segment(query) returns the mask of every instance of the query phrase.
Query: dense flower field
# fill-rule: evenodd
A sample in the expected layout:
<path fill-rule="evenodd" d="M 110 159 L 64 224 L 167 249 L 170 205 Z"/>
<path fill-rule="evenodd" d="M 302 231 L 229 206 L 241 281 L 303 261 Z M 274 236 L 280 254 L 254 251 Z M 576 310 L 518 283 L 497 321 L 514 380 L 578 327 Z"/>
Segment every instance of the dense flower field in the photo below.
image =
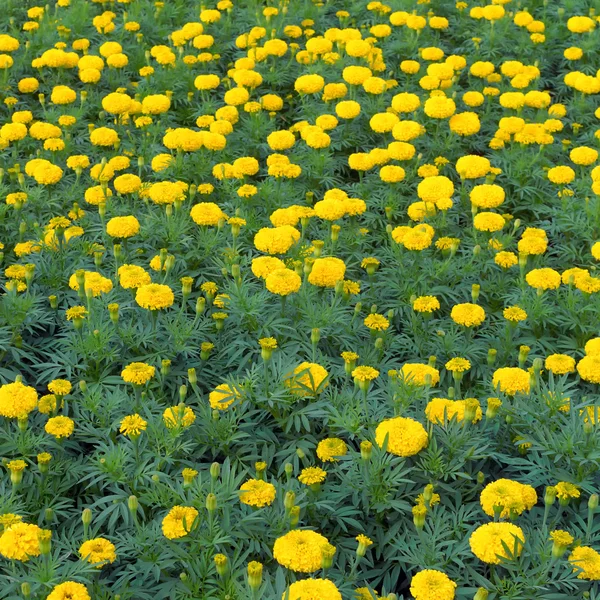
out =
<path fill-rule="evenodd" d="M 47 4 L 2 0 L 0 19 L 0 598 L 43 600 L 409 600 L 560 600 L 600 598 L 599 424 L 600 344 L 600 73 L 598 0 L 496 1 L 489 5 L 441 0 L 220 1 L 207 5 L 191 0 L 52 0 Z"/>

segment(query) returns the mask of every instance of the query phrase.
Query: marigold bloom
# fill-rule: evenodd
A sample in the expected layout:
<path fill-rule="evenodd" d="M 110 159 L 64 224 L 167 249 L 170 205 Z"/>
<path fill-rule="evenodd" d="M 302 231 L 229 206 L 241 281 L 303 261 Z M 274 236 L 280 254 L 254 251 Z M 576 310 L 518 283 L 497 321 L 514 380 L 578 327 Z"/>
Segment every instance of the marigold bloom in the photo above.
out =
<path fill-rule="evenodd" d="M 528 372 L 516 367 L 505 367 L 496 370 L 493 375 L 493 384 L 494 388 L 499 388 L 502 393 L 512 396 L 518 393 L 529 394 L 530 390 L 530 377 Z"/>
<path fill-rule="evenodd" d="M 74 421 L 68 417 L 60 415 L 62 416 L 51 417 L 47 422 L 44 428 L 47 433 L 58 439 L 70 437 L 74 430 Z"/>
<path fill-rule="evenodd" d="M 483 509 L 486 514 L 493 517 L 496 514 L 505 519 L 515 515 L 519 515 L 526 510 L 530 510 L 537 502 L 537 494 L 532 486 L 519 483 L 519 482 L 507 479 L 500 479 L 487 485 L 480 494 L 480 502 Z"/>
<path fill-rule="evenodd" d="M 101 537 L 86 541 L 79 547 L 79 554 L 82 560 L 86 560 L 90 563 L 96 565 L 99 569 L 105 564 L 114 562 L 117 556 L 114 544 L 104 538 Z"/>
<path fill-rule="evenodd" d="M 308 530 L 300 530 L 296 529 L 276 539 L 273 550 L 273 556 L 279 564 L 293 571 L 303 573 L 312 573 L 321 568 L 322 556 L 322 548 L 329 544 L 326 537 L 314 531 Z"/>
<path fill-rule="evenodd" d="M 411 581 L 410 592 L 416 600 L 433 600 L 434 597 L 437 600 L 453 600 L 455 597 L 455 592 L 457 584 L 450 579 L 446 574 L 440 571 L 431 569 L 426 569 L 415 574 Z"/>
<path fill-rule="evenodd" d="M 274 485 L 263 480 L 251 479 L 240 486 L 240 501 L 244 504 L 258 508 L 271 505 L 275 499 L 276 495 L 276 489 Z"/>
<path fill-rule="evenodd" d="M 600 553 L 588 546 L 579 546 L 572 551 L 568 558 L 569 562 L 572 564 L 574 572 L 578 572 L 578 579 L 593 581 L 597 581 L 600 580 Z"/>
<path fill-rule="evenodd" d="M 164 536 L 169 539 L 178 539 L 187 536 L 197 524 L 198 510 L 192 507 L 180 506 L 174 506 L 162 520 L 162 531 Z"/>
<path fill-rule="evenodd" d="M 377 427 L 375 433 L 376 441 L 379 447 L 383 447 L 387 438 L 387 451 L 398 456 L 406 457 L 415 455 L 428 445 L 429 437 L 425 429 L 419 422 L 407 417 L 396 417 L 382 421 Z"/>
<path fill-rule="evenodd" d="M 489 523 L 479 526 L 471 535 L 469 539 L 470 548 L 474 555 L 482 561 L 489 564 L 501 564 L 502 559 L 508 559 L 513 552 L 518 556 L 521 552 L 525 541 L 525 537 L 521 528 L 511 523 L 501 522 L 496 523 Z M 509 548 L 510 554 L 507 553 L 505 547 Z"/>

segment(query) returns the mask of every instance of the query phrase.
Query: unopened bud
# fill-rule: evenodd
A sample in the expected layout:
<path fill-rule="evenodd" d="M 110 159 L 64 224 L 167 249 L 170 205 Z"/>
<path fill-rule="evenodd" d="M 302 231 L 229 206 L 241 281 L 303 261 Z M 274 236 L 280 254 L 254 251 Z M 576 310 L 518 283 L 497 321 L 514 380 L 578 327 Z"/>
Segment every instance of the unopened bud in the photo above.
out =
<path fill-rule="evenodd" d="M 217 510 L 217 498 L 215 494 L 211 493 L 209 493 L 206 498 L 206 508 L 210 514 Z"/>
<path fill-rule="evenodd" d="M 546 506 L 551 506 L 554 502 L 556 498 L 557 492 L 556 488 L 552 486 L 547 486 L 545 490 L 544 501 L 544 502 Z"/>
<path fill-rule="evenodd" d="M 360 451 L 362 460 L 367 461 L 371 459 L 372 454 L 373 444 L 367 440 L 363 440 L 360 445 Z"/>

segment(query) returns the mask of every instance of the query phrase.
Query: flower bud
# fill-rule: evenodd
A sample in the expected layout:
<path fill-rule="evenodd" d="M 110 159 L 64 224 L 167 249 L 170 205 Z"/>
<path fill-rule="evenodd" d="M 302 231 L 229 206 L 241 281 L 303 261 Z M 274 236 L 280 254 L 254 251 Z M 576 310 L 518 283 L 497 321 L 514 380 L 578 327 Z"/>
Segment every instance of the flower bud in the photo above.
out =
<path fill-rule="evenodd" d="M 471 295 L 473 303 L 476 303 L 478 300 L 480 292 L 480 285 L 478 284 L 473 284 L 472 287 Z"/>
<path fill-rule="evenodd" d="M 92 511 L 88 508 L 87 508 L 83 510 L 81 519 L 84 526 L 88 526 L 91 524 L 92 520 Z"/>
<path fill-rule="evenodd" d="M 493 348 L 488 349 L 487 359 L 487 363 L 490 367 L 491 366 L 495 363 L 497 354 L 497 350 Z"/>
<path fill-rule="evenodd" d="M 551 506 L 554 502 L 556 498 L 557 492 L 556 488 L 552 486 L 547 486 L 545 490 L 544 501 L 544 502 L 546 506 Z"/>
<path fill-rule="evenodd" d="M 296 455 L 299 457 L 297 458 L 303 459 L 305 456 L 305 454 L 301 448 L 297 448 L 296 451 Z"/>
<path fill-rule="evenodd" d="M 54 512 L 53 509 L 49 507 L 45 509 L 44 514 L 44 520 L 48 523 L 52 522 L 54 516 Z"/>
<path fill-rule="evenodd" d="M 216 462 L 213 462 L 210 468 L 210 472 L 211 478 L 215 481 L 219 478 L 220 472 L 220 464 Z"/>
<path fill-rule="evenodd" d="M 288 491 L 285 496 L 284 501 L 284 506 L 288 512 L 295 504 L 295 500 L 296 496 L 295 492 L 291 491 Z"/>
<path fill-rule="evenodd" d="M 478 484 L 481 485 L 483 484 L 485 480 L 485 476 L 483 472 L 482 473 L 481 471 L 477 473 L 476 479 Z"/>
<path fill-rule="evenodd" d="M 117 325 L 119 320 L 119 305 L 116 303 L 112 303 L 108 305 L 109 314 L 111 322 L 115 325 Z"/>
<path fill-rule="evenodd" d="M 360 445 L 360 449 L 361 457 L 363 461 L 370 461 L 372 454 L 373 444 L 367 440 L 363 440 Z"/>
<path fill-rule="evenodd" d="M 286 463 L 284 469 L 288 480 L 292 477 L 293 473 L 293 465 L 290 463 Z"/>
<path fill-rule="evenodd" d="M 56 295 L 52 295 L 48 297 L 48 298 L 50 305 L 50 307 L 54 310 L 56 310 L 58 307 L 58 299 Z"/>
<path fill-rule="evenodd" d="M 260 480 L 264 480 L 265 476 L 265 472 L 267 467 L 267 463 L 262 461 L 260 461 L 255 463 L 256 474 L 256 478 Z"/>
<path fill-rule="evenodd" d="M 209 493 L 206 498 L 206 509 L 207 509 L 209 513 L 214 513 L 217 509 L 217 498 L 215 494 L 211 493 Z"/>
<path fill-rule="evenodd" d="M 134 495 L 130 495 L 128 499 L 128 508 L 131 513 L 135 515 L 137 513 L 139 505 L 138 498 Z"/>
<path fill-rule="evenodd" d="M 485 588 L 481 587 L 480 587 L 476 593 L 473 598 L 473 600 L 487 600 L 489 593 Z"/>
<path fill-rule="evenodd" d="M 486 417 L 487 419 L 491 419 L 496 416 L 500 407 L 502 403 L 499 398 L 488 398 L 487 404 Z"/>
<path fill-rule="evenodd" d="M 188 369 L 188 380 L 190 384 L 190 385 L 195 386 L 197 383 L 197 377 L 196 370 L 195 368 L 192 368 Z"/>
<path fill-rule="evenodd" d="M 51 540 L 52 532 L 49 530 L 42 530 L 38 535 L 39 548 L 42 555 L 48 555 L 51 551 Z"/>
<path fill-rule="evenodd" d="M 292 528 L 294 527 L 298 524 L 299 520 L 300 512 L 300 507 L 298 506 L 294 506 L 290 509 L 289 514 L 290 525 Z"/>
<path fill-rule="evenodd" d="M 262 580 L 263 566 L 260 562 L 255 561 L 251 561 L 248 565 L 247 569 L 248 575 L 248 584 L 251 589 L 256 591 L 260 588 L 262 584 Z"/>
<path fill-rule="evenodd" d="M 599 498 L 598 494 L 592 494 L 589 499 L 588 502 L 588 509 L 591 513 L 595 512 L 598 507 L 599 503 Z"/>
<path fill-rule="evenodd" d="M 216 554 L 213 559 L 219 576 L 223 577 L 227 574 L 228 570 L 228 559 L 225 555 L 221 554 Z"/>
<path fill-rule="evenodd" d="M 336 552 L 336 548 L 331 544 L 327 543 L 322 548 L 322 560 L 321 565 L 322 569 L 329 569 L 333 564 L 333 560 Z"/>
<path fill-rule="evenodd" d="M 24 597 L 27 598 L 30 596 L 31 592 L 31 587 L 29 583 L 27 582 L 23 582 L 20 587 L 21 587 L 21 592 Z"/>
<path fill-rule="evenodd" d="M 520 368 L 523 368 L 527 360 L 528 355 L 531 349 L 527 346 L 523 345 L 524 346 L 520 346 L 518 359 Z"/>
<path fill-rule="evenodd" d="M 311 332 L 311 342 L 313 345 L 317 345 L 320 340 L 320 329 L 318 328 L 313 328 Z"/>
<path fill-rule="evenodd" d="M 413 520 L 414 525 L 417 530 L 422 530 L 425 524 L 427 509 L 424 505 L 417 505 L 412 508 Z"/>

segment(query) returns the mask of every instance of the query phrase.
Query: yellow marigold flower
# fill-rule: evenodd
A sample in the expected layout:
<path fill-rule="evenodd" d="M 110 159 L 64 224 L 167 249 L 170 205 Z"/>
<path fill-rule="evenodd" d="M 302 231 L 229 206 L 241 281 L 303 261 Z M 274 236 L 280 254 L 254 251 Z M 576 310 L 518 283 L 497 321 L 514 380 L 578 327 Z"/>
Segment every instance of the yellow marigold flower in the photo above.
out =
<path fill-rule="evenodd" d="M 578 573 L 578 579 L 593 581 L 597 581 L 600 580 L 600 555 L 597 551 L 590 547 L 584 546 L 579 546 L 572 551 L 568 558 L 569 562 L 573 565 L 573 571 Z"/>
<path fill-rule="evenodd" d="M 417 194 L 420 199 L 426 202 L 430 202 L 434 203 L 443 198 L 450 198 L 454 193 L 454 186 L 451 180 L 444 176 L 432 176 L 426 178 L 419 183 L 417 189 Z"/>
<path fill-rule="evenodd" d="M 469 360 L 457 357 L 450 360 L 445 364 L 445 368 L 452 372 L 465 372 L 471 369 L 471 364 Z"/>
<path fill-rule="evenodd" d="M 293 582 L 283 595 L 281 600 L 307 600 L 311 599 L 326 600 L 342 600 L 342 596 L 334 583 L 328 579 L 314 578 Z"/>
<path fill-rule="evenodd" d="M 553 487 L 555 488 L 557 497 L 561 500 L 567 500 L 572 499 L 579 498 L 581 494 L 579 488 L 575 485 L 571 483 L 567 482 L 559 482 Z"/>
<path fill-rule="evenodd" d="M 474 227 L 479 231 L 496 232 L 501 230 L 506 224 L 505 220 L 501 215 L 490 212 L 480 212 L 474 217 L 473 222 Z"/>
<path fill-rule="evenodd" d="M 17 560 L 24 562 L 28 561 L 30 557 L 35 557 L 40 555 L 39 541 L 38 536 L 44 531 L 36 525 L 17 522 L 6 528 L 0 538 L 0 555 L 8 559 Z"/>
<path fill-rule="evenodd" d="M 70 393 L 72 388 L 72 384 L 67 380 L 60 379 L 56 379 L 51 381 L 48 385 L 48 390 L 53 394 L 57 396 L 65 396 Z"/>
<path fill-rule="evenodd" d="M 68 417 L 64 416 L 56 416 L 48 420 L 44 428 L 47 433 L 58 439 L 70 437 L 74 430 L 74 421 Z"/>
<path fill-rule="evenodd" d="M 389 320 L 382 315 L 374 313 L 372 313 L 365 318 L 364 321 L 365 326 L 366 326 L 373 331 L 384 331 L 389 328 L 390 325 Z"/>
<path fill-rule="evenodd" d="M 507 269 L 518 264 L 518 257 L 512 252 L 505 251 L 497 252 L 494 258 L 494 262 L 502 268 Z"/>
<path fill-rule="evenodd" d="M 556 375 L 562 375 L 574 372 L 575 370 L 575 359 L 567 355 L 561 354 L 552 354 L 545 359 L 544 365 L 546 369 Z"/>
<path fill-rule="evenodd" d="M 138 437 L 147 427 L 147 423 L 138 413 L 126 416 L 121 421 L 119 430 L 122 434 L 132 438 Z"/>
<path fill-rule="evenodd" d="M 144 385 L 155 376 L 155 367 L 142 362 L 133 362 L 123 369 L 121 373 L 121 376 L 125 382 L 140 386 Z"/>
<path fill-rule="evenodd" d="M 470 303 L 457 304 L 452 308 L 451 315 L 452 320 L 456 323 L 463 326 L 468 327 L 478 326 L 482 324 L 486 316 L 484 309 L 478 305 Z"/>
<path fill-rule="evenodd" d="M 561 283 L 561 277 L 558 272 L 550 268 L 532 269 L 526 276 L 526 282 L 533 288 L 541 291 L 546 290 L 557 289 Z"/>
<path fill-rule="evenodd" d="M 302 483 L 309 486 L 322 483 L 325 479 L 327 475 L 326 471 L 325 471 L 319 467 L 308 467 L 303 469 L 298 479 Z"/>
<path fill-rule="evenodd" d="M 526 510 L 530 510 L 537 502 L 537 494 L 532 486 L 523 484 L 509 479 L 500 479 L 487 485 L 480 494 L 480 502 L 483 509 L 486 514 L 493 517 L 496 513 L 501 518 L 505 519 L 515 515 L 519 515 Z"/>
<path fill-rule="evenodd" d="M 216 226 L 221 221 L 227 220 L 227 216 L 218 205 L 212 202 L 202 202 L 192 207 L 190 214 L 195 223 L 202 226 Z"/>
<path fill-rule="evenodd" d="M 336 284 L 344 279 L 346 269 L 346 265 L 341 259 L 333 257 L 316 258 L 313 264 L 312 269 L 308 277 L 308 281 L 313 285 L 320 287 L 335 287 Z"/>
<path fill-rule="evenodd" d="M 548 179 L 553 183 L 559 185 L 565 185 L 571 183 L 575 178 L 575 171 L 571 167 L 565 166 L 555 166 L 557 167 L 550 168 L 547 173 Z"/>
<path fill-rule="evenodd" d="M 511 523 L 503 522 L 489 523 L 479 526 L 471 535 L 469 539 L 470 548 L 474 555 L 482 561 L 489 564 L 501 564 L 502 560 L 509 559 L 513 553 L 517 556 L 521 553 L 525 541 L 525 537 L 521 528 Z M 510 550 L 510 554 L 507 553 L 506 548 Z"/>
<path fill-rule="evenodd" d="M 293 571 L 303 573 L 312 573 L 321 568 L 323 547 L 329 544 L 328 540 L 322 535 L 314 531 L 296 529 L 276 539 L 273 550 L 273 556 L 279 564 Z"/>
<path fill-rule="evenodd" d="M 263 480 L 251 479 L 240 486 L 240 501 L 244 504 L 251 506 L 260 508 L 266 506 L 270 506 L 273 502 L 276 496 L 276 489 L 274 485 Z"/>
<path fill-rule="evenodd" d="M 295 271 L 287 268 L 280 269 L 277 269 L 269 273 L 265 279 L 265 285 L 267 290 L 274 294 L 284 297 L 288 295 L 299 291 L 302 284 L 302 279 Z"/>
<path fill-rule="evenodd" d="M 178 539 L 186 536 L 197 525 L 198 511 L 194 507 L 178 506 L 174 506 L 162 520 L 162 531 L 164 536 L 169 539 Z"/>
<path fill-rule="evenodd" d="M 387 440 L 387 451 L 395 455 L 404 457 L 413 456 L 427 446 L 429 438 L 427 433 L 423 426 L 419 422 L 407 417 L 395 417 L 383 421 L 377 426 L 375 434 L 376 442 L 379 447 L 383 447 Z"/>
<path fill-rule="evenodd" d="M 163 420 L 167 429 L 172 429 L 178 427 L 188 427 L 193 424 L 196 419 L 196 416 L 191 407 L 180 404 L 166 409 L 163 413 Z"/>
<path fill-rule="evenodd" d="M 348 450 L 347 444 L 341 438 L 327 438 L 320 441 L 317 447 L 316 452 L 319 459 L 324 462 L 336 462 L 338 458 L 346 455 Z"/>
<path fill-rule="evenodd" d="M 352 377 L 356 380 L 360 382 L 366 382 L 371 381 L 375 379 L 379 376 L 379 371 L 372 367 L 366 366 L 360 366 L 355 368 L 352 372 Z"/>
<path fill-rule="evenodd" d="M 315 363 L 303 362 L 295 368 L 293 372 L 287 375 L 284 380 L 285 385 L 289 388 L 292 394 L 305 397 L 314 395 L 320 393 L 328 384 L 327 378 L 328 374 L 327 370 L 323 367 Z"/>
<path fill-rule="evenodd" d="M 462 179 L 473 179 L 486 176 L 490 172 L 491 168 L 489 160 L 484 157 L 473 155 L 467 155 L 467 156 L 460 157 L 456 163 L 456 170 L 461 178 Z"/>
<path fill-rule="evenodd" d="M 88 312 L 86 308 L 82 306 L 75 306 L 66 310 L 66 317 L 69 321 L 73 320 L 84 319 Z"/>
<path fill-rule="evenodd" d="M 224 383 L 217 386 L 209 395 L 209 401 L 211 408 L 218 410 L 226 410 L 235 401 L 241 397 L 241 395 L 237 388 L 231 388 L 228 384 Z"/>
<path fill-rule="evenodd" d="M 79 547 L 79 554 L 82 560 L 85 560 L 91 564 L 93 564 L 100 568 L 106 564 L 114 562 L 117 556 L 114 544 L 104 538 L 101 537 L 86 541 Z"/>
<path fill-rule="evenodd" d="M 24 418 L 36 408 L 38 403 L 38 392 L 32 387 L 26 386 L 20 381 L 0 386 L 0 416 L 8 418 Z"/>
<path fill-rule="evenodd" d="M 574 542 L 574 538 L 569 532 L 562 530 L 555 530 L 550 533 L 550 540 L 558 546 L 565 548 L 569 546 Z"/>
<path fill-rule="evenodd" d="M 431 313 L 440 308 L 440 304 L 438 299 L 434 296 L 422 296 L 417 298 L 413 302 L 413 311 L 421 313 Z"/>
<path fill-rule="evenodd" d="M 5 530 L 15 524 L 23 522 L 23 517 L 19 515 L 11 513 L 0 514 L 0 526 Z"/>
<path fill-rule="evenodd" d="M 503 310 L 503 315 L 506 320 L 516 323 L 524 320 L 528 317 L 526 311 L 517 306 L 511 306 L 513 307 L 508 307 Z"/>
<path fill-rule="evenodd" d="M 174 293 L 168 285 L 160 284 L 148 284 L 140 286 L 137 290 L 135 298 L 138 305 L 150 311 L 165 309 L 173 305 L 174 301 Z"/>
<path fill-rule="evenodd" d="M 268 338 L 262 338 L 258 340 L 258 342 L 262 349 L 275 350 L 278 346 L 277 341 L 274 337 L 270 337 Z"/>
<path fill-rule="evenodd" d="M 505 367 L 496 370 L 493 375 L 493 386 L 500 389 L 500 391 L 508 395 L 513 396 L 518 393 L 529 394 L 530 390 L 530 377 L 528 372 L 522 369 L 515 367 Z"/>
<path fill-rule="evenodd" d="M 419 363 L 406 363 L 402 368 L 400 374 L 403 380 L 409 384 L 419 386 L 430 385 L 434 386 L 438 383 L 440 379 L 438 370 L 428 365 Z"/>
<path fill-rule="evenodd" d="M 292 226 L 287 225 L 285 226 L 270 228 L 263 228 L 258 231 L 254 238 L 254 245 L 260 251 L 269 254 L 285 254 L 300 238 L 300 232 Z"/>
<path fill-rule="evenodd" d="M 425 415 L 430 422 L 439 425 L 443 425 L 446 421 L 450 422 L 454 419 L 457 422 L 463 422 L 469 406 L 469 414 L 473 415 L 470 421 L 475 423 L 481 420 L 483 414 L 478 400 L 473 398 L 462 400 L 452 400 L 444 398 L 435 398 L 429 401 L 425 409 Z"/>
<path fill-rule="evenodd" d="M 580 360 L 577 365 L 577 371 L 582 379 L 591 383 L 600 383 L 600 354 L 592 353 L 594 354 L 589 354 Z M 586 352 L 587 350 L 587 344 L 586 346 Z"/>
<path fill-rule="evenodd" d="M 453 600 L 455 597 L 455 592 L 457 584 L 453 581 L 444 573 L 440 571 L 431 569 L 426 569 L 415 574 L 411 581 L 410 592 L 416 600 Z"/>
<path fill-rule="evenodd" d="M 113 287 L 112 281 L 109 279 L 104 277 L 97 272 L 85 271 L 84 274 L 84 286 L 85 290 L 91 290 L 93 297 L 96 297 L 102 294 L 110 292 Z M 77 273 L 74 273 L 69 280 L 69 287 L 76 291 L 80 291 Z"/>
<path fill-rule="evenodd" d="M 125 289 L 136 289 L 140 287 L 151 283 L 151 276 L 141 267 L 136 265 L 126 264 L 120 266 L 117 271 L 119 278 L 119 284 Z"/>
<path fill-rule="evenodd" d="M 125 239 L 136 235 L 140 230 L 140 224 L 135 216 L 124 216 L 122 217 L 114 217 L 109 220 L 106 226 L 106 231 L 109 236 L 115 238 L 121 238 Z"/>

